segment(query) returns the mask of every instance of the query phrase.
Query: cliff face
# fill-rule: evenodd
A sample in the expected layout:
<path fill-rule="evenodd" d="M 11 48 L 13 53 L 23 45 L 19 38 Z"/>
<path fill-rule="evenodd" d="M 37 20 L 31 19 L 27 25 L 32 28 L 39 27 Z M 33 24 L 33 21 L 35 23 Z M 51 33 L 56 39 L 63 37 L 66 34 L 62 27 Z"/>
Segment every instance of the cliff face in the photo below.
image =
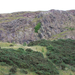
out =
<path fill-rule="evenodd" d="M 51 39 L 51 40 L 63 38 L 64 39 L 68 38 L 75 39 L 75 10 L 65 11 L 53 10 L 49 10 L 51 11 L 46 11 L 30 12 L 20 12 L 8 14 L 0 14 L 0 41 L 7 42 L 12 42 L 21 43 L 25 42 L 29 43 L 31 41 L 42 39 Z M 40 21 L 41 23 L 41 27 L 38 31 L 38 33 L 35 33 L 35 29 L 34 28 Z"/>

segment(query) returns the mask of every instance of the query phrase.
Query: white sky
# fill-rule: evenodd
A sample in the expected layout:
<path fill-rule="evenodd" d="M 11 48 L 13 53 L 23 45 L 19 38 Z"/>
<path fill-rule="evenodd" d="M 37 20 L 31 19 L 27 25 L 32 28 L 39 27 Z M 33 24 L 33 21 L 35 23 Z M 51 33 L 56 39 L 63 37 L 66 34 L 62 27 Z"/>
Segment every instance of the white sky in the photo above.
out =
<path fill-rule="evenodd" d="M 37 11 L 42 10 L 40 11 L 45 11 L 53 9 L 60 10 L 66 10 L 75 9 L 75 0 L 0 0 L 0 13 L 8 13 L 22 11 Z"/>

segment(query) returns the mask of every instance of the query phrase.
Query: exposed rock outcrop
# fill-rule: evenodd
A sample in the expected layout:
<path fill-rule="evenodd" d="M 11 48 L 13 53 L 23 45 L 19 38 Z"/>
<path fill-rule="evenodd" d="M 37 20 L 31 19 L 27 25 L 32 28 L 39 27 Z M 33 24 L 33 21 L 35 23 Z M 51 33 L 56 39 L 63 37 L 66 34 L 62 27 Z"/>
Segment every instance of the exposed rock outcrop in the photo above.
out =
<path fill-rule="evenodd" d="M 75 39 L 75 32 L 74 34 L 75 30 L 75 10 L 66 11 L 54 10 L 49 10 L 51 11 L 46 11 L 30 12 L 20 12 L 8 14 L 0 14 L 0 41 L 9 42 L 14 42 L 21 43 L 25 42 L 30 43 L 28 42 L 33 41 L 41 39 L 50 39 L 54 40 L 52 39 L 68 38 Z M 38 23 L 41 22 L 41 27 L 38 32 L 39 33 L 35 33 L 34 27 L 38 24 L 36 23 Z"/>

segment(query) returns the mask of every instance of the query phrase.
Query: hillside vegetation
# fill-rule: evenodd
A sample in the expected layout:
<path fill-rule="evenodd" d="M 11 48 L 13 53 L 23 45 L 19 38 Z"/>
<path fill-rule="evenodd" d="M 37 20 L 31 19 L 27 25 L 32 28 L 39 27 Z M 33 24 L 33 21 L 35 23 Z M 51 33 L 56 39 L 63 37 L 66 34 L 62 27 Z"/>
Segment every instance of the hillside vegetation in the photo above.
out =
<path fill-rule="evenodd" d="M 44 39 L 42 40 L 34 41 L 29 43 L 28 46 L 18 45 L 14 45 L 17 47 L 15 50 L 14 46 L 5 48 L 3 47 L 1 47 L 0 52 L 0 75 L 75 75 L 75 48 L 74 43 L 75 45 L 75 40 L 67 39 L 66 40 L 60 39 L 56 41 L 54 40 L 55 41 L 45 40 Z M 22 48 L 17 48 L 20 47 Z M 47 52 L 46 50 L 47 48 Z"/>
<path fill-rule="evenodd" d="M 47 53 L 46 54 L 48 58 L 49 59 L 57 66 L 61 69 L 64 70 L 65 70 L 67 69 L 65 68 L 70 69 L 75 72 L 75 47 L 74 43 L 75 45 L 75 40 L 68 39 L 64 40 L 65 39 L 60 39 L 58 40 L 54 41 L 56 40 L 52 41 L 48 40 L 41 40 L 32 42 L 28 44 L 28 46 L 32 46 L 37 45 L 45 46 L 47 49 Z"/>

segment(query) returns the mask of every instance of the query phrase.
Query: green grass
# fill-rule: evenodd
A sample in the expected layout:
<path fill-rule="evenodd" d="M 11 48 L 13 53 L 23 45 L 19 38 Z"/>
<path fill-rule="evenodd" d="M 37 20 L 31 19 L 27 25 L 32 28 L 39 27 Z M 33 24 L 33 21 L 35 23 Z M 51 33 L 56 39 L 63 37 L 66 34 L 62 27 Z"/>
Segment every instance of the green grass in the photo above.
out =
<path fill-rule="evenodd" d="M 0 42 L 0 47 L 8 47 L 13 43 L 2 42 Z"/>
<path fill-rule="evenodd" d="M 51 36 L 50 40 L 57 40 L 58 38 L 62 38 L 66 35 L 68 34 L 65 34 L 69 31 L 65 31 L 58 34 L 54 35 Z"/>
<path fill-rule="evenodd" d="M 70 70 L 65 71 L 61 70 L 59 70 L 59 75 L 75 75 L 75 73 Z"/>

